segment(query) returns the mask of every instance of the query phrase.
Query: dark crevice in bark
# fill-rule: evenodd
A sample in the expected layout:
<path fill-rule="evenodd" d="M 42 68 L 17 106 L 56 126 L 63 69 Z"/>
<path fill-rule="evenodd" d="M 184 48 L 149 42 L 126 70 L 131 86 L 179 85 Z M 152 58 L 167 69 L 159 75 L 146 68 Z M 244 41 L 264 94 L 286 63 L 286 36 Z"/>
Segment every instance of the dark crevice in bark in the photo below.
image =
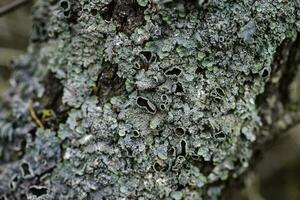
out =
<path fill-rule="evenodd" d="M 80 10 L 81 9 L 77 8 L 68 12 L 71 12 L 67 14 L 69 15 L 69 16 L 67 20 L 70 24 L 77 24 L 79 16 L 78 15 L 78 14 Z"/>
<path fill-rule="evenodd" d="M 38 113 L 42 119 L 42 113 L 46 111 L 50 112 L 50 116 L 46 119 L 43 121 L 45 128 L 49 128 L 56 131 L 57 130 L 60 123 L 64 123 L 66 120 L 68 116 L 68 112 L 70 109 L 68 106 L 64 105 L 62 101 L 63 91 L 63 86 L 60 82 L 60 80 L 56 78 L 54 74 L 52 72 L 48 72 L 48 73 L 44 80 L 43 84 L 45 88 L 45 92 L 42 98 L 39 100 L 40 104 L 40 112 Z"/>
<path fill-rule="evenodd" d="M 117 27 L 117 31 L 126 33 L 127 34 L 131 34 L 135 29 L 136 28 L 141 26 L 145 23 L 144 16 L 144 8 L 140 6 L 139 5 L 135 0 L 112 0 L 109 4 L 104 7 L 100 9 L 100 13 L 104 19 L 108 21 L 112 20 L 116 22 Z"/>
<path fill-rule="evenodd" d="M 115 2 L 116 1 L 112 0 L 109 4 L 101 8 L 100 9 L 100 13 L 103 18 L 108 21 L 110 21 L 113 17 L 113 13 L 115 6 Z"/>
<path fill-rule="evenodd" d="M 191 12 L 199 7 L 199 1 L 197 0 L 186 0 L 184 5 L 185 7 L 185 11 L 186 9 L 187 13 Z M 207 3 L 207 0 L 206 0 L 202 3 L 205 4 Z"/>
<path fill-rule="evenodd" d="M 118 76 L 117 71 L 118 73 L 118 65 L 109 63 L 110 62 L 107 62 L 103 63 L 103 68 L 99 75 L 93 92 L 98 98 L 100 103 L 103 103 L 110 99 L 110 98 L 114 96 L 118 96 L 126 93 L 125 82 L 125 80 L 124 80 Z"/>

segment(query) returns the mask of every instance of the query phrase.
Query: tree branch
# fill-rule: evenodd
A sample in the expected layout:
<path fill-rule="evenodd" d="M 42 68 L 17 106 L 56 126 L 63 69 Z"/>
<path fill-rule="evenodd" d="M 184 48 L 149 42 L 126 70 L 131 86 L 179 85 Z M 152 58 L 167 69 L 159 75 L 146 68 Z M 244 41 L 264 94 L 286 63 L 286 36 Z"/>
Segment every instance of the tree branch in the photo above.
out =
<path fill-rule="evenodd" d="M 32 0 L 15 0 L 10 3 L 4 5 L 0 7 L 0 17 L 12 11 L 13 11 L 26 3 L 30 2 Z"/>

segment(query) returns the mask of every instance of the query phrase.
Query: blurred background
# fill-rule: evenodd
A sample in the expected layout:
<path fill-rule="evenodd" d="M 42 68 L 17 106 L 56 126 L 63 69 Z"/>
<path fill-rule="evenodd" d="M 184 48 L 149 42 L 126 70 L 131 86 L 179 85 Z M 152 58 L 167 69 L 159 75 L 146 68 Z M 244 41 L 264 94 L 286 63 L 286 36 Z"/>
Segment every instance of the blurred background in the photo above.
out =
<path fill-rule="evenodd" d="M 26 50 L 29 42 L 31 26 L 31 7 L 34 1 L 28 0 L 0 0 L 0 94 L 8 87 L 7 81 L 11 73 L 11 69 L 9 64 L 11 60 L 19 55 Z"/>
<path fill-rule="evenodd" d="M 250 173 L 245 180 L 246 187 L 234 194 L 230 194 L 229 200 L 237 199 L 235 200 L 300 200 L 300 125 L 291 130 L 286 134 L 269 146 L 262 159 L 256 166 L 253 172 Z M 8 87 L 8 81 L 11 73 L 10 62 L 19 55 L 26 51 L 29 42 L 31 27 L 31 7 L 34 1 L 18 0 L 21 4 L 14 9 L 9 9 L 9 13 L 7 9 L 15 0 L 0 0 L 0 96 Z"/>

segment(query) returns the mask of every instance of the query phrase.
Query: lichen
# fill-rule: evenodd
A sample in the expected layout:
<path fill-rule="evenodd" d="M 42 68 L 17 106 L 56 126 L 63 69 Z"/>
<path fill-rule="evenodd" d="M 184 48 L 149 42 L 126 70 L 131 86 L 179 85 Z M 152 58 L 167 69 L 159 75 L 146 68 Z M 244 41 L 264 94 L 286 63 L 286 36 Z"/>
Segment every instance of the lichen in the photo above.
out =
<path fill-rule="evenodd" d="M 130 1 L 114 0 L 77 0 L 45 1 L 39 0 L 34 8 L 34 18 L 33 42 L 26 55 L 17 62 L 12 93 L 7 97 L 12 110 L 3 110 L 0 116 L 1 132 L 5 136 L 0 146 L 1 154 L 0 195 L 4 199 L 22 199 L 25 195 L 33 199 L 218 199 L 227 180 L 237 177 L 246 170 L 252 153 L 251 148 L 261 124 L 255 104 L 256 97 L 262 93 L 270 75 L 272 61 L 278 46 L 285 40 L 293 40 L 300 29 L 300 1 L 243 0 L 238 2 L 229 0 L 187 1 L 160 0 L 154 1 L 146 0 Z M 47 93 L 43 84 L 46 74 L 52 72 L 63 89 L 61 105 L 67 112 L 66 120 L 59 120 L 59 127 L 38 128 L 28 110 L 30 100 L 38 116 L 45 110 L 39 102 Z M 21 142 L 25 143 L 26 151 L 13 160 L 7 160 L 5 148 Z M 26 171 L 21 167 L 24 162 Z"/>

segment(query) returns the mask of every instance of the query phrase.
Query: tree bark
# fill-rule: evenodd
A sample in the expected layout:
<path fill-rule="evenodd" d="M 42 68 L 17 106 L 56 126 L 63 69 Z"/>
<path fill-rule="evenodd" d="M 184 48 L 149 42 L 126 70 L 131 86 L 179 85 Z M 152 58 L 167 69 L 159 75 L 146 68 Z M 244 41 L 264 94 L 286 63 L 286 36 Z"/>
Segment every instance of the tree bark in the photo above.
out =
<path fill-rule="evenodd" d="M 0 198 L 7 199 L 191 199 L 221 199 L 226 191 L 230 191 L 255 160 L 262 147 L 300 120 L 299 91 L 295 90 L 299 84 L 299 62 L 300 1 L 265 1 L 246 0 L 238 2 L 230 0 L 217 1 L 211 0 L 186 1 L 118 0 L 86 1 L 60 0 L 40 1 L 34 6 L 32 42 L 27 53 L 14 63 L 14 72 L 11 89 L 1 103 L 0 122 L 1 143 L 0 150 Z"/>

